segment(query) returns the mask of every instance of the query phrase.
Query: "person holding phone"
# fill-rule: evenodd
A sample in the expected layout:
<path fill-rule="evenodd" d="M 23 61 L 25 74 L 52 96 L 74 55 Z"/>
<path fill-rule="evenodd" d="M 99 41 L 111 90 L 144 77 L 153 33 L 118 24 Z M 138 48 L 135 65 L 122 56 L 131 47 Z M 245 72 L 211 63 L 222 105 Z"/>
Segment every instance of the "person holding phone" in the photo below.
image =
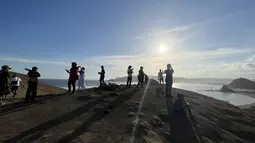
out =
<path fill-rule="evenodd" d="M 29 101 L 34 102 L 35 100 L 35 98 L 37 94 L 38 80 L 39 77 L 41 76 L 39 72 L 38 73 L 38 68 L 36 67 L 32 67 L 32 70 L 28 69 L 24 69 L 28 71 L 27 76 L 28 74 L 28 78 L 29 77 L 27 90 L 25 100 L 26 104 L 27 103 L 31 102 Z"/>
<path fill-rule="evenodd" d="M 105 79 L 105 71 L 104 66 L 101 66 L 101 72 L 98 72 L 98 73 L 100 76 L 99 83 L 100 81 L 100 88 L 102 88 L 105 84 L 104 77 Z"/>
<path fill-rule="evenodd" d="M 167 64 L 167 68 L 164 73 L 166 74 L 166 75 L 165 81 L 166 85 L 165 89 L 166 87 L 165 92 L 166 96 L 171 96 L 171 93 L 173 81 L 173 76 L 174 70 L 171 65 L 172 64 Z"/>
<path fill-rule="evenodd" d="M 74 94 L 76 89 L 76 79 L 77 81 L 79 77 L 78 74 L 78 69 L 77 64 L 76 62 L 72 62 L 71 65 L 71 69 L 69 70 L 66 69 L 66 72 L 69 73 L 68 86 L 68 92 L 72 94 Z M 71 91 L 71 87 L 73 88 L 72 93 Z"/>
<path fill-rule="evenodd" d="M 127 71 L 128 76 L 127 79 L 127 85 L 125 86 L 130 87 L 131 87 L 132 79 L 133 69 L 131 65 L 129 65 Z"/>

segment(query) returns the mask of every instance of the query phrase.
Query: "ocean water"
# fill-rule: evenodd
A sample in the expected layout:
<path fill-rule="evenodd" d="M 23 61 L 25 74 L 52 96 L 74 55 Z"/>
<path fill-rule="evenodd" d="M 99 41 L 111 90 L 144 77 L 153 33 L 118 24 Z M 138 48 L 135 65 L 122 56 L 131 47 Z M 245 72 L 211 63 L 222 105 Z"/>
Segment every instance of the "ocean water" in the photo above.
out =
<path fill-rule="evenodd" d="M 226 101 L 232 104 L 237 106 L 254 103 L 255 102 L 255 98 L 252 98 L 243 93 L 227 93 L 212 91 L 205 91 L 208 90 L 221 90 L 219 89 L 223 86 L 219 85 L 205 84 L 196 84 L 178 83 L 174 83 L 173 87 L 180 88 L 178 89 L 183 89 L 193 91 L 207 96 L 215 98 L 221 100 Z"/>
<path fill-rule="evenodd" d="M 174 87 L 176 88 L 188 90 L 200 93 L 201 94 L 221 100 L 226 101 L 234 105 L 240 106 L 241 105 L 250 104 L 255 102 L 255 99 L 248 96 L 244 94 L 230 93 L 226 93 L 211 91 L 205 91 L 208 90 L 219 90 L 221 87 L 221 85 L 205 84 L 200 84 L 182 83 L 174 83 L 173 86 Z M 48 84 L 53 86 L 62 88 L 67 89 L 67 80 L 49 79 L 40 79 L 40 82 L 43 83 Z M 85 80 L 86 88 L 98 87 L 99 85 L 99 81 L 95 80 Z M 117 84 L 125 84 L 125 82 L 114 82 Z"/>

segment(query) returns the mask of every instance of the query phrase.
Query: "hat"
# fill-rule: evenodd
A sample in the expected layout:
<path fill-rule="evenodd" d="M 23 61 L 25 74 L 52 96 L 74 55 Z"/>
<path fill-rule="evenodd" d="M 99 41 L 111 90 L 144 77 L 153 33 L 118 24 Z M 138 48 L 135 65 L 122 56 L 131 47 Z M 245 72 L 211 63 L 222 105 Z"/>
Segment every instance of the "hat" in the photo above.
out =
<path fill-rule="evenodd" d="M 37 70 L 39 68 L 35 67 L 32 67 L 32 70 Z"/>
<path fill-rule="evenodd" d="M 3 65 L 2 68 L 2 70 L 6 69 L 10 69 L 12 68 L 8 65 Z"/>

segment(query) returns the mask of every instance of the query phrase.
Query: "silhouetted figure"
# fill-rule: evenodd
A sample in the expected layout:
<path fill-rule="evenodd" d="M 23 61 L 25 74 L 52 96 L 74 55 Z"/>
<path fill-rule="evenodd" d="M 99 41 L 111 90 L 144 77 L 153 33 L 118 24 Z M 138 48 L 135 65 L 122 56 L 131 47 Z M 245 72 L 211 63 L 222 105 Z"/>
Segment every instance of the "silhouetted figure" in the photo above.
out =
<path fill-rule="evenodd" d="M 101 66 L 101 72 L 98 72 L 99 75 L 100 73 L 100 79 L 99 80 L 100 84 L 100 88 L 102 88 L 105 84 L 104 77 L 105 79 L 105 73 L 104 66 Z"/>
<path fill-rule="evenodd" d="M 33 67 L 32 70 L 28 69 L 24 69 L 28 71 L 27 76 L 28 74 L 29 79 L 28 82 L 28 86 L 26 94 L 25 101 L 27 103 L 31 101 L 31 102 L 35 101 L 35 98 L 37 94 L 38 78 L 39 77 L 41 76 L 39 72 L 37 71 L 38 69 L 37 67 Z"/>
<path fill-rule="evenodd" d="M 145 84 L 147 84 L 149 79 L 146 73 L 145 75 Z"/>
<path fill-rule="evenodd" d="M 174 71 L 171 65 L 172 64 L 167 64 L 167 69 L 165 70 L 166 78 L 165 80 L 166 84 L 166 94 L 165 92 L 166 96 L 172 95 L 171 94 L 172 87 L 173 81 L 173 75 Z"/>
<path fill-rule="evenodd" d="M 128 74 L 127 81 L 127 85 L 125 86 L 130 87 L 131 87 L 132 79 L 133 70 L 131 64 L 129 67 L 128 65 L 127 74 Z"/>
<path fill-rule="evenodd" d="M 20 84 L 24 87 L 23 83 L 22 82 L 21 78 L 17 77 L 15 74 L 12 76 L 11 85 L 12 85 L 11 90 L 13 94 L 12 98 L 13 96 L 14 98 L 17 94 L 17 91 L 20 85 Z"/>
<path fill-rule="evenodd" d="M 139 87 L 140 83 L 142 88 L 143 88 L 144 80 L 145 72 L 144 74 L 143 67 L 141 66 L 139 71 L 138 78 L 138 82 L 137 87 Z"/>
<path fill-rule="evenodd" d="M 72 95 L 73 94 L 75 93 L 76 85 L 76 79 L 77 81 L 79 77 L 78 76 L 78 69 L 77 64 L 76 62 L 72 62 L 71 67 L 71 69 L 69 70 L 66 69 L 66 72 L 69 73 L 68 87 L 68 91 L 70 94 L 70 91 Z M 71 88 L 72 86 L 73 90 L 71 92 Z"/>
<path fill-rule="evenodd" d="M 158 79 L 161 85 L 162 84 L 164 83 L 163 77 L 163 73 L 161 69 L 160 68 L 158 75 Z"/>
<path fill-rule="evenodd" d="M 10 77 L 9 71 L 11 68 L 7 65 L 3 65 L 1 69 L 0 78 L 0 106 L 4 104 L 3 101 L 4 95 L 8 95 L 10 93 L 9 80 L 8 81 L 9 75 Z"/>
<path fill-rule="evenodd" d="M 185 111 L 187 106 L 188 106 L 185 101 L 184 99 L 184 95 L 183 95 L 179 93 L 178 92 L 177 98 L 174 104 L 174 114 L 177 115 L 184 115 L 187 113 Z"/>
<path fill-rule="evenodd" d="M 79 71 L 79 78 L 78 89 L 81 90 L 85 89 L 85 69 L 83 66 Z"/>

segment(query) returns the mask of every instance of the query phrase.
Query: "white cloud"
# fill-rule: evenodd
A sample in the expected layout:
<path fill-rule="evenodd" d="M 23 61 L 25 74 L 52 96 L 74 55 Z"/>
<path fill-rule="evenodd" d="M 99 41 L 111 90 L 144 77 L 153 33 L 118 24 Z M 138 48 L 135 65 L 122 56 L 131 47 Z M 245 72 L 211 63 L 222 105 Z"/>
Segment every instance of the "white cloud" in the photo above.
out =
<path fill-rule="evenodd" d="M 190 29 L 191 28 L 187 25 L 188 26 L 181 26 L 170 29 L 164 30 L 165 31 L 161 31 L 154 33 L 148 33 L 148 35 L 142 36 L 137 36 L 132 39 L 142 39 L 152 37 L 154 37 L 167 34 L 177 32 L 182 32 L 186 31 Z"/>
<path fill-rule="evenodd" d="M 255 53 L 255 49 L 229 48 L 219 48 L 221 49 L 206 51 L 175 51 L 167 53 L 161 54 L 149 53 L 145 53 L 141 55 L 106 56 L 102 56 L 92 57 L 88 58 L 83 61 L 77 61 L 79 65 L 84 65 L 87 69 L 86 73 L 89 79 L 98 77 L 97 72 L 100 68 L 101 64 L 105 66 L 107 74 L 107 78 L 113 78 L 126 75 L 126 70 L 128 65 L 132 65 L 135 69 L 135 73 L 137 73 L 140 66 L 144 66 L 145 72 L 150 75 L 156 75 L 159 69 L 165 69 L 167 63 L 171 63 L 176 71 L 174 76 L 191 77 L 230 77 L 234 78 L 243 76 L 244 77 L 254 77 L 255 73 L 255 65 L 254 65 L 252 53 Z M 44 64 L 46 68 L 48 64 L 53 64 L 61 66 L 65 68 L 70 66 L 70 63 L 65 62 L 49 61 L 37 60 L 18 58 L 3 58 L 0 60 L 9 61 L 23 63 L 33 63 Z M 230 62 L 229 60 L 241 56 L 246 56 L 247 58 L 237 62 L 235 61 Z M 62 68 L 59 72 L 63 72 Z M 45 72 L 48 70 L 44 70 Z"/>
<path fill-rule="evenodd" d="M 29 63 L 44 64 L 54 64 L 59 65 L 63 65 L 67 66 L 65 65 L 70 65 L 70 63 L 64 62 L 51 61 L 39 60 L 34 60 L 23 58 L 1 58 L 2 61 L 9 61 L 23 63 Z"/>

